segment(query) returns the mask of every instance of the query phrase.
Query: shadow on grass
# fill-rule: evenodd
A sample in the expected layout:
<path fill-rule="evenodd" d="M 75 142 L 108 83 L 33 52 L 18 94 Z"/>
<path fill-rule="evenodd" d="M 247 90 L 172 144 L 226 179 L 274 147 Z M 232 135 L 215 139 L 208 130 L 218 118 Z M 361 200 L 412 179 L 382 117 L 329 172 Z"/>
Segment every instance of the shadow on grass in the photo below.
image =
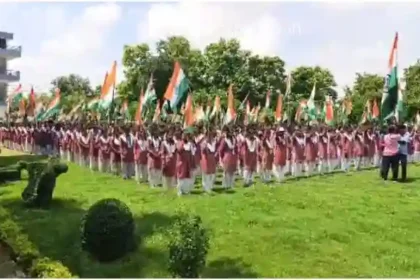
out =
<path fill-rule="evenodd" d="M 238 258 L 232 259 L 234 258 L 229 258 L 225 257 L 208 263 L 203 273 L 203 278 L 258 278 L 258 276 L 252 269 L 250 265 L 245 263 L 242 259 Z"/>
<path fill-rule="evenodd" d="M 15 220 L 29 237 L 30 241 L 36 246 L 42 255 L 60 261 L 79 277 L 90 278 L 138 278 L 145 277 L 152 272 L 165 270 L 167 261 L 166 252 L 158 249 L 144 246 L 144 240 L 160 232 L 164 232 L 172 226 L 176 218 L 156 212 L 145 214 L 139 217 L 135 217 L 136 229 L 135 235 L 139 242 L 137 250 L 114 262 L 101 264 L 94 260 L 81 249 L 80 238 L 80 222 L 86 210 L 82 208 L 79 201 L 75 200 L 58 198 L 53 200 L 49 210 L 34 209 L 25 207 L 22 201 L 17 199 L 11 200 L 3 200 L 2 204 L 11 212 Z"/>
<path fill-rule="evenodd" d="M 0 167 L 4 167 L 15 164 L 20 161 L 24 161 L 31 162 L 36 161 L 43 160 L 47 158 L 47 156 L 35 155 L 30 155 L 24 154 L 26 155 L 21 155 L 5 156 L 1 156 L 0 159 Z"/>

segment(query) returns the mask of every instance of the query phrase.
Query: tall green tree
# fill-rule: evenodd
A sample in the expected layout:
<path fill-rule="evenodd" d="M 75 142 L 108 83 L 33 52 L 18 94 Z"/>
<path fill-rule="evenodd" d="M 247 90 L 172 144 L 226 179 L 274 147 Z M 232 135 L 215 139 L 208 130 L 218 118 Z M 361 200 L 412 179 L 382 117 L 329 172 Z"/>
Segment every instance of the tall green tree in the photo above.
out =
<path fill-rule="evenodd" d="M 355 81 L 351 90 L 351 98 L 353 107 L 352 112 L 349 117 L 349 121 L 352 123 L 359 123 L 362 115 L 367 101 L 370 100 L 376 99 L 378 103 L 378 106 L 380 106 L 381 98 L 384 86 L 384 77 L 376 74 L 364 73 L 356 73 Z"/>
<path fill-rule="evenodd" d="M 420 58 L 417 62 L 405 69 L 404 70 L 404 74 L 403 78 L 405 82 L 405 88 L 403 92 L 404 100 L 406 104 L 407 112 L 407 120 L 413 120 L 416 114 L 420 109 Z"/>

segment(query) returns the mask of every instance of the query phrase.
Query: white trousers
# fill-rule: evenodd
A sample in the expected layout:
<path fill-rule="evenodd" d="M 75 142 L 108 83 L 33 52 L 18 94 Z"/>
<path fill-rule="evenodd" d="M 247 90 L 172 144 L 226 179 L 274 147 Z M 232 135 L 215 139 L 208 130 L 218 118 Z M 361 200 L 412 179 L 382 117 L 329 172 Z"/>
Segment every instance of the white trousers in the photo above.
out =
<path fill-rule="evenodd" d="M 420 162 L 420 151 L 416 152 L 414 154 L 414 162 Z"/>
<path fill-rule="evenodd" d="M 96 171 L 98 168 L 97 159 L 95 157 L 91 156 L 89 158 L 89 166 L 92 171 Z"/>
<path fill-rule="evenodd" d="M 162 178 L 162 170 L 158 169 L 150 168 L 148 170 L 148 177 L 149 183 L 151 186 L 152 187 L 156 187 L 161 184 Z"/>
<path fill-rule="evenodd" d="M 110 171 L 109 168 L 109 160 L 107 159 L 103 159 L 99 158 L 98 161 L 98 168 L 100 172 L 102 172 L 106 173 Z"/>
<path fill-rule="evenodd" d="M 123 178 L 128 179 L 135 175 L 135 171 L 134 164 L 133 162 L 126 162 L 122 161 L 121 163 L 121 167 L 122 173 Z"/>
<path fill-rule="evenodd" d="M 252 184 L 253 182 L 254 177 L 254 173 L 255 172 L 251 171 L 245 169 L 244 172 L 244 177 L 243 175 L 244 181 L 244 183 L 247 184 Z"/>
<path fill-rule="evenodd" d="M 185 178 L 183 179 L 178 179 L 177 182 L 178 195 L 189 194 L 191 190 L 191 183 L 192 179 L 190 178 Z"/>
<path fill-rule="evenodd" d="M 292 166 L 292 176 L 297 177 L 301 176 L 302 174 L 303 169 L 304 165 L 303 163 L 293 163 Z"/>
<path fill-rule="evenodd" d="M 223 182 L 222 184 L 224 188 L 229 189 L 234 187 L 235 178 L 235 174 L 231 174 L 231 173 L 224 172 L 223 175 Z"/>
<path fill-rule="evenodd" d="M 135 166 L 135 178 L 137 182 L 141 182 L 142 181 L 146 182 L 148 179 L 148 175 L 147 164 L 142 164 L 136 163 Z"/>
<path fill-rule="evenodd" d="M 176 187 L 176 179 L 177 178 L 173 177 L 162 176 L 162 183 L 163 187 L 168 189 Z"/>
<path fill-rule="evenodd" d="M 309 176 L 313 174 L 315 170 L 315 164 L 316 166 L 315 162 L 305 162 L 304 167 L 305 165 L 305 170 L 306 176 Z"/>
<path fill-rule="evenodd" d="M 209 194 L 213 188 L 216 176 L 216 174 L 204 174 L 203 172 L 202 177 L 202 184 L 204 191 L 208 192 Z"/>
<path fill-rule="evenodd" d="M 280 182 L 284 181 L 286 172 L 288 171 L 287 168 L 287 166 L 273 165 L 273 173 L 278 182 Z"/>
<path fill-rule="evenodd" d="M 328 168 L 328 172 L 332 172 L 339 166 L 340 162 L 341 161 L 337 158 L 335 159 L 328 159 L 327 162 Z"/>

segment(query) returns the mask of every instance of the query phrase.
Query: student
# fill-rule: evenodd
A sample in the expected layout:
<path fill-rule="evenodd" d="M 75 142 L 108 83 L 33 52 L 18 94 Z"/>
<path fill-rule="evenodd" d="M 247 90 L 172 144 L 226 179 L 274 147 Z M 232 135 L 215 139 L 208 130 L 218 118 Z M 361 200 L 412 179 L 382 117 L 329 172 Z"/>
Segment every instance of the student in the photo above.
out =
<path fill-rule="evenodd" d="M 388 133 L 384 136 L 383 145 L 384 146 L 382 159 L 381 176 L 384 180 L 388 180 L 388 175 L 389 169 L 391 166 L 393 176 L 392 180 L 397 180 L 398 174 L 398 152 L 399 142 L 401 138 L 400 134 L 398 134 L 395 126 L 391 125 L 388 129 Z"/>
<path fill-rule="evenodd" d="M 398 154 L 398 162 L 401 166 L 401 181 L 405 183 L 407 176 L 407 161 L 409 149 L 408 150 L 410 143 L 411 145 L 411 138 L 410 134 L 407 130 L 405 125 L 401 125 L 399 128 L 400 135 L 401 137 L 398 143 L 399 143 Z"/>

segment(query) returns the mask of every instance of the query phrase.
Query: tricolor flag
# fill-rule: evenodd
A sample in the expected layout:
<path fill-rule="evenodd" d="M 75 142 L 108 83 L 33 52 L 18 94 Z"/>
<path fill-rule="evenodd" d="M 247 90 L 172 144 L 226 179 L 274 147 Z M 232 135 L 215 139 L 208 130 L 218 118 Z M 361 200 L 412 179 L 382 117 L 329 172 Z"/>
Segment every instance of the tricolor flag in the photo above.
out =
<path fill-rule="evenodd" d="M 128 105 L 128 101 L 126 100 L 125 99 L 121 106 L 120 113 L 124 118 L 124 119 L 128 119 L 130 118 L 129 114 Z"/>
<path fill-rule="evenodd" d="M 211 113 L 211 117 L 215 116 L 216 114 L 220 113 L 221 109 L 221 105 L 220 98 L 219 96 L 216 96 L 214 103 L 212 112 Z"/>
<path fill-rule="evenodd" d="M 393 116 L 394 116 L 395 111 L 398 101 L 398 92 L 399 88 L 398 81 L 398 33 L 396 33 L 394 39 L 388 62 L 388 74 L 385 80 L 385 86 L 384 91 L 382 96 L 381 107 L 381 119 L 385 120 Z"/>
<path fill-rule="evenodd" d="M 378 118 L 380 114 L 380 112 L 378 104 L 376 98 L 374 98 L 372 110 L 372 119 L 378 119 Z"/>
<path fill-rule="evenodd" d="M 157 99 L 155 90 L 154 85 L 153 73 L 150 77 L 146 90 L 145 94 L 144 92 L 144 97 L 142 100 L 142 111 L 144 111 L 150 107 L 154 102 Z"/>
<path fill-rule="evenodd" d="M 189 87 L 189 83 L 187 78 L 185 74 L 178 61 L 176 61 L 174 67 L 173 73 L 165 93 L 164 96 L 165 100 L 169 100 L 171 108 L 176 112 L 178 111 L 187 96 L 188 91 Z"/>
<path fill-rule="evenodd" d="M 192 98 L 191 94 L 189 94 L 185 105 L 184 114 L 184 128 L 187 128 L 193 125 L 194 123 L 194 115 L 193 111 Z"/>
<path fill-rule="evenodd" d="M 277 103 L 275 115 L 276 121 L 279 122 L 282 120 L 283 106 L 283 95 L 280 93 L 279 93 L 277 101 Z"/>
<path fill-rule="evenodd" d="M 31 91 L 29 97 L 28 111 L 27 114 L 28 116 L 32 116 L 32 118 L 35 114 L 36 102 L 36 98 L 35 94 L 34 89 L 35 88 L 31 87 Z"/>
<path fill-rule="evenodd" d="M 271 92 L 269 89 L 266 94 L 265 107 L 267 110 L 270 106 L 271 96 Z"/>
<path fill-rule="evenodd" d="M 60 89 L 58 88 L 56 88 L 55 93 L 55 95 L 53 99 L 50 103 L 42 117 L 44 119 L 46 119 L 55 115 L 59 113 L 60 111 L 60 102 L 61 98 Z"/>
<path fill-rule="evenodd" d="M 310 119 L 311 120 L 316 120 L 317 118 L 317 109 L 315 105 L 315 101 L 316 87 L 316 82 L 315 82 L 312 89 L 311 94 L 307 102 L 307 112 Z"/>
<path fill-rule="evenodd" d="M 334 118 L 334 104 L 332 99 L 331 96 L 327 96 L 326 98 L 324 111 L 325 113 L 325 123 L 329 125 L 333 124 Z"/>
<path fill-rule="evenodd" d="M 233 86 L 232 84 L 231 84 L 228 89 L 228 96 L 227 109 L 225 117 L 225 124 L 227 124 L 234 120 L 236 116 L 236 114 L 234 106 Z"/>
<path fill-rule="evenodd" d="M 118 97 L 116 92 L 115 91 L 116 81 L 117 63 L 118 62 L 114 61 L 111 71 L 107 76 L 106 74 L 106 79 L 103 86 L 101 90 L 100 103 L 100 107 L 103 109 L 109 109 L 114 100 Z"/>

